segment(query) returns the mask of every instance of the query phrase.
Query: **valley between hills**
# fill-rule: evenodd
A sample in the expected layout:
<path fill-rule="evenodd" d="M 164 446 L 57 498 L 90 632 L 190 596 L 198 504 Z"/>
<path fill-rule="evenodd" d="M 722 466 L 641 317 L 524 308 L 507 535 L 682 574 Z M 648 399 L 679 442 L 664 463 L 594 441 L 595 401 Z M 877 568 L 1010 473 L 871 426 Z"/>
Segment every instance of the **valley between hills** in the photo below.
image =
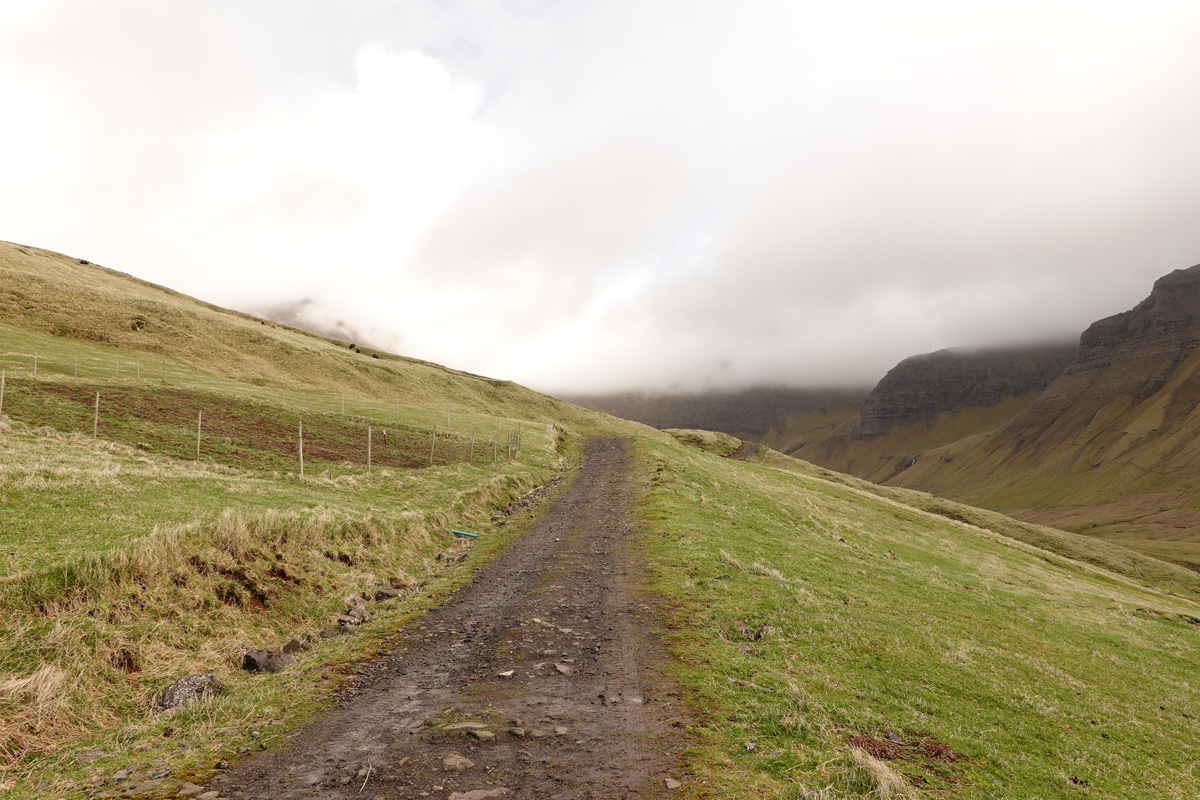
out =
<path fill-rule="evenodd" d="M 1200 739 L 1200 581 L 1191 517 L 1198 473 L 1192 432 L 1200 324 L 1200 270 L 1173 272 L 1130 312 L 1096 323 L 1074 344 L 982 353 L 944 352 L 903 361 L 875 389 L 757 391 L 715 399 L 653 399 L 653 426 L 636 421 L 640 399 L 573 404 L 521 387 L 220 308 L 76 257 L 0 242 L 0 794 L 15 798 L 543 798 L 1192 798 Z"/>
<path fill-rule="evenodd" d="M 1026 520 L 1092 536 L 1200 570 L 1200 450 L 1196 447 L 1200 390 L 1200 266 L 1175 271 L 1156 282 L 1148 296 L 1129 311 L 1093 323 L 1076 342 L 982 350 L 948 350 L 914 356 L 899 363 L 856 405 L 849 391 L 779 389 L 681 397 L 614 396 L 575 398 L 580 404 L 664 428 L 704 428 L 767 444 L 797 458 L 879 483 L 927 491 Z M 791 419 L 809 419 L 814 406 L 829 414 L 826 426 L 789 424 Z M 768 396 L 788 398 L 766 409 L 759 399 Z"/>

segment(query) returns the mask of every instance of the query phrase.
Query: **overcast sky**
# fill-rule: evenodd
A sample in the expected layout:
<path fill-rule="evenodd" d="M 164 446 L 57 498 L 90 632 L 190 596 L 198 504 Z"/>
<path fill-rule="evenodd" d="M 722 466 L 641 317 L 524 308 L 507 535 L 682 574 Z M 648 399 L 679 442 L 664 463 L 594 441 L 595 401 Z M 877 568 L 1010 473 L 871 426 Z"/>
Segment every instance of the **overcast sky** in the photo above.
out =
<path fill-rule="evenodd" d="M 905 356 L 941 348 L 1073 338 L 1094 319 L 1133 307 L 1161 274 L 1200 262 L 1200 5 L 1195 2 L 948 1 L 483 0 L 457 3 L 416 0 L 0 0 L 0 238 L 64 252 L 242 310 L 291 307 L 318 324 L 348 328 L 387 349 L 551 391 L 694 389 L 764 383 L 800 385 L 870 384 Z"/>

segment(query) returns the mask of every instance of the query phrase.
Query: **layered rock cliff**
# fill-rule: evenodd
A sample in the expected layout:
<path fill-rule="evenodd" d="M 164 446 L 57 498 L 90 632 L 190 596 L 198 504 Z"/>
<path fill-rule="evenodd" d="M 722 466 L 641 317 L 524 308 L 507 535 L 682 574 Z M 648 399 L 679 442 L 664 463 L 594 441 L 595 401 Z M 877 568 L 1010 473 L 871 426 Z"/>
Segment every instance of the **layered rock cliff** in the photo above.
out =
<path fill-rule="evenodd" d="M 934 422 L 940 414 L 975 407 L 994 407 L 1009 399 L 1042 391 L 1059 376 L 1076 355 L 1075 344 L 1053 344 L 1033 347 L 993 350 L 948 349 L 907 358 L 887 373 L 869 394 L 857 416 L 839 429 L 840 433 L 867 436 L 880 435 L 899 425 Z"/>
<path fill-rule="evenodd" d="M 1186 565 L 1200 566 L 1200 451 L 1200 266 L 1175 271 L 1156 281 L 1149 296 L 1130 310 L 1095 322 L 1081 335 L 1077 357 L 1027 409 L 990 434 L 936 448 L 912 458 L 889 482 L 934 491 L 1038 522 L 1101 536 Z"/>
<path fill-rule="evenodd" d="M 1073 359 L 1077 347 L 1072 344 L 1045 345 L 988 350 L 949 349 L 911 357 L 900 362 L 871 391 L 858 413 L 829 434 L 789 451 L 793 456 L 882 483 L 910 466 L 920 452 L 1000 427 L 1029 407 Z"/>

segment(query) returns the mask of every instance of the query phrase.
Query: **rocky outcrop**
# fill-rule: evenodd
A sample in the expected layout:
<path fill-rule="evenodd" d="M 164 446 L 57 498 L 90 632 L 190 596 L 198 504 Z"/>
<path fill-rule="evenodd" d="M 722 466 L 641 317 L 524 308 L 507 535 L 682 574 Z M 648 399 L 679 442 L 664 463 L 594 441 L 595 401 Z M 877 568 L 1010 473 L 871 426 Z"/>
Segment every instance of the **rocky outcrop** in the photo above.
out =
<path fill-rule="evenodd" d="M 162 709 L 170 709 L 179 707 L 200 699 L 208 698 L 224 693 L 226 688 L 222 681 L 214 674 L 208 673 L 191 675 L 181 678 L 161 691 L 155 698 L 155 707 Z"/>
<path fill-rule="evenodd" d="M 1117 398 L 1146 399 L 1161 390 L 1183 362 L 1200 346 L 1200 264 L 1187 269 L 1177 270 L 1157 280 L 1149 296 L 1132 309 L 1100 320 L 1092 324 L 1080 337 L 1078 357 L 1019 422 L 1019 427 L 1028 429 L 1042 426 L 1071 409 L 1097 409 Z"/>
<path fill-rule="evenodd" d="M 1096 321 L 1081 335 L 1077 357 L 1029 407 L 986 436 L 962 440 L 912 456 L 886 479 L 891 483 L 931 491 L 1044 524 L 1099 536 L 1193 568 L 1200 568 L 1200 537 L 1193 533 L 1200 520 L 1200 419 L 1200 298 L 1200 265 L 1168 274 L 1155 282 L 1149 296 L 1130 310 Z"/>
<path fill-rule="evenodd" d="M 998 350 L 948 349 L 907 358 L 887 373 L 867 397 L 857 416 L 839 428 L 841 434 L 868 436 L 879 435 L 898 425 L 933 422 L 940 414 L 974 407 L 983 408 L 993 407 L 1008 399 L 1044 390 L 1075 358 L 1077 347 L 1072 344 L 1050 344 L 1039 346 Z"/>

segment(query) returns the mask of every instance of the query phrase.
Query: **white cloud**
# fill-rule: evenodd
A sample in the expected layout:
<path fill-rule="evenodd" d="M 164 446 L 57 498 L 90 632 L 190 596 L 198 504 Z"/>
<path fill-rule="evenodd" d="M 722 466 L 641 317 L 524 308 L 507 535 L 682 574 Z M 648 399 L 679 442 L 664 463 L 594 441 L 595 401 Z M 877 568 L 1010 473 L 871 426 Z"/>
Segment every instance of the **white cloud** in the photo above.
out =
<path fill-rule="evenodd" d="M 809 382 L 870 381 L 904 356 L 941 347 L 1060 335 L 1139 301 L 1155 277 L 1200 259 L 1200 162 L 1191 137 L 1200 116 L 1190 77 L 1200 72 L 1200 12 L 1191 3 L 953 2 L 704 2 L 624 0 L 592 4 L 381 2 L 260 3 L 43 0 L 0 27 L 0 98 L 22 124 L 0 126 L 1 236 L 84 256 L 219 302 L 255 306 L 317 298 L 309 313 L 362 330 L 391 331 L 413 355 L 550 389 L 649 388 L 756 381 Z"/>

